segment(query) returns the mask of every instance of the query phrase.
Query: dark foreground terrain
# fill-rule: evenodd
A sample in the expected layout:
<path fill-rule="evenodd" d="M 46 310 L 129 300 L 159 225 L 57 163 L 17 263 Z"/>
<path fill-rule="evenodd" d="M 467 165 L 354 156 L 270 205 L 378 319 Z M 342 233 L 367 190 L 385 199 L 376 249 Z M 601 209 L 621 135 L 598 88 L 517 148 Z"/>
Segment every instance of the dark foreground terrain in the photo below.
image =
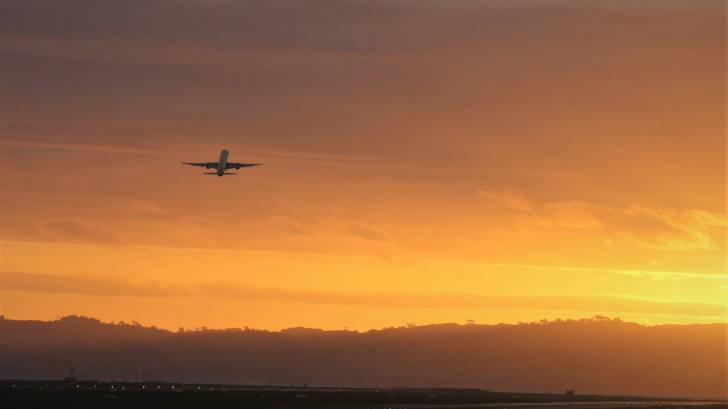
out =
<path fill-rule="evenodd" d="M 166 382 L 250 385 L 328 385 L 340 387 L 412 387 L 465 388 L 508 391 L 513 390 L 560 393 L 567 390 L 603 395 L 710 397 L 728 399 L 726 384 L 726 324 L 645 326 L 601 317 L 583 320 L 491 325 L 467 325 L 447 324 L 384 329 L 361 332 L 295 328 L 279 331 L 241 329 L 180 331 L 176 332 L 133 324 L 112 324 L 89 318 L 71 316 L 54 321 L 28 321 L 4 319 L 0 315 L 0 379 L 63 379 L 75 368 L 76 377 L 83 379 L 146 380 L 152 379 Z"/>
<path fill-rule="evenodd" d="M 585 396 L 573 394 L 534 394 L 494 392 L 476 389 L 409 388 L 401 389 L 235 386 L 231 385 L 127 382 L 109 382 L 27 381 L 5 380 L 0 382 L 0 406 L 7 408 L 211 408 L 219 409 L 232 408 L 463 408 L 491 407 L 496 408 L 517 408 L 534 409 L 542 407 L 553 408 L 586 409 L 597 408 L 601 409 L 624 408 L 654 409 L 663 408 L 728 409 L 728 403 L 701 401 L 668 401 L 644 398 L 607 396 Z"/>

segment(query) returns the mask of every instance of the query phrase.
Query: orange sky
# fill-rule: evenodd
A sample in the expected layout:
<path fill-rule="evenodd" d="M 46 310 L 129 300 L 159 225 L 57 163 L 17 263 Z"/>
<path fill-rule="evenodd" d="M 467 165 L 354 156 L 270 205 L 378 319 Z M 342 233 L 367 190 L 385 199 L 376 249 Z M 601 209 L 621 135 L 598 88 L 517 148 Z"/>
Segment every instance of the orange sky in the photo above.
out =
<path fill-rule="evenodd" d="M 144 1 L 144 7 L 76 0 L 66 3 L 11 0 L 2 3 L 2 82 L 0 311 L 10 318 L 45 319 L 73 313 L 161 326 L 374 328 L 411 323 L 515 321 L 607 315 L 645 323 L 727 321 L 725 125 L 725 3 L 721 1 L 429 1 L 243 2 L 186 0 L 175 6 L 163 0 Z M 265 162 L 264 167 L 242 170 L 237 177 L 212 178 L 178 162 L 215 160 L 221 148 L 230 148 L 233 161 Z"/>

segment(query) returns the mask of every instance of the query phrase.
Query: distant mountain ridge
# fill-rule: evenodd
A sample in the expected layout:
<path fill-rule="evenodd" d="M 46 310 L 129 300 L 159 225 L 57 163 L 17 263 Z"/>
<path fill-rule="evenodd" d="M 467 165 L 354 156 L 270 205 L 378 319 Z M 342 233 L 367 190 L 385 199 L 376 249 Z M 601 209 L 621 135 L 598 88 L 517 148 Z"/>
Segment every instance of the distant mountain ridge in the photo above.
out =
<path fill-rule="evenodd" d="M 80 379 L 128 379 L 249 384 L 360 386 L 398 387 L 403 386 L 468 387 L 507 391 L 558 392 L 573 388 L 582 393 L 728 398 L 728 324 L 706 324 L 647 326 L 599 317 L 587 320 L 488 325 L 439 324 L 357 332 L 294 328 L 278 332 L 236 329 L 176 332 L 133 324 L 108 324 L 92 318 L 72 316 L 53 321 L 25 321 L 0 318 L 0 378 L 61 378 L 74 366 Z"/>

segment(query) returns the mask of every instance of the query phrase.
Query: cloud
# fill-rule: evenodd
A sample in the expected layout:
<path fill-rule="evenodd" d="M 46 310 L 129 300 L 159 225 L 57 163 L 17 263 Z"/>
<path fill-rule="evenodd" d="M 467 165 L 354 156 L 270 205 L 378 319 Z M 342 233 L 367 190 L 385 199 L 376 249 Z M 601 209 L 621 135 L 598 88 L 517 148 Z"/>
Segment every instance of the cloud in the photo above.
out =
<path fill-rule="evenodd" d="M 516 309 L 562 311 L 585 311 L 605 313 L 620 313 L 728 318 L 728 311 L 725 305 L 705 303 L 675 302 L 661 302 L 621 296 L 534 296 L 488 295 L 461 293 L 348 293 L 283 289 L 272 287 L 256 287 L 230 282 L 211 282 L 195 284 L 162 285 L 152 282 L 132 283 L 119 278 L 40 274 L 30 273 L 7 272 L 0 274 L 3 290 L 42 293 L 74 294 L 92 296 L 147 297 L 164 298 L 168 297 L 235 298 L 316 304 L 349 305 L 361 305 L 374 307 L 448 309 Z"/>
<path fill-rule="evenodd" d="M 534 216 L 531 220 L 534 224 L 543 227 L 557 227 L 577 229 L 593 229 L 603 227 L 602 221 L 598 217 L 595 211 L 599 208 L 597 205 L 581 202 L 551 202 L 543 205 L 539 212 L 534 214 Z"/>
<path fill-rule="evenodd" d="M 508 191 L 488 191 L 478 189 L 477 193 L 480 197 L 494 205 L 503 207 L 514 210 L 524 211 L 528 211 L 532 210 L 533 206 L 532 202 L 528 199 L 516 193 Z"/>
<path fill-rule="evenodd" d="M 636 205 L 617 207 L 582 201 L 553 201 L 537 204 L 525 197 L 511 192 L 495 192 L 479 190 L 478 195 L 486 200 L 492 205 L 523 212 L 519 222 L 527 227 L 585 230 L 597 230 L 614 237 L 627 239 L 641 246 L 660 250 L 683 251 L 691 250 L 712 251 L 721 249 L 712 236 L 717 230 L 728 226 L 728 215 L 697 209 L 654 208 Z"/>
<path fill-rule="evenodd" d="M 344 231 L 358 238 L 370 241 L 383 242 L 389 241 L 389 237 L 384 231 L 373 225 L 361 222 L 347 222 L 344 226 Z"/>
<path fill-rule="evenodd" d="M 160 156 L 169 155 L 169 153 L 162 150 L 140 146 L 136 147 L 122 146 L 120 144 L 96 143 L 53 142 L 43 141 L 13 140 L 6 138 L 0 142 L 0 146 L 41 149 L 77 151 L 99 152 L 124 155 L 145 155 Z"/>
<path fill-rule="evenodd" d="M 47 231 L 54 235 L 70 241 L 101 244 L 121 244 L 122 242 L 119 236 L 112 232 L 98 227 L 87 225 L 71 220 L 57 220 L 45 224 L 44 226 Z"/>
<path fill-rule="evenodd" d="M 171 286 L 161 286 L 149 282 L 139 285 L 115 278 L 98 278 L 87 276 L 67 276 L 43 274 L 21 273 L 0 273 L 1 282 L 3 291 L 11 290 L 41 293 L 72 294 L 100 296 L 123 296 L 146 297 L 170 297 L 182 294 L 182 289 Z"/>
<path fill-rule="evenodd" d="M 323 237 L 327 237 L 333 234 L 338 235 L 339 239 L 346 239 L 356 241 L 361 241 L 385 243 L 390 241 L 390 237 L 385 228 L 368 222 L 346 218 L 332 217 L 318 218 L 306 221 L 301 221 L 288 217 L 278 215 L 267 220 L 266 224 L 282 232 L 296 236 Z"/>
<path fill-rule="evenodd" d="M 571 266 L 565 265 L 550 265 L 507 263 L 489 263 L 478 262 L 474 263 L 466 263 L 476 266 L 487 268 L 500 268 L 508 270 L 513 269 L 535 271 L 566 271 L 588 273 L 603 273 L 653 279 L 654 280 L 681 280 L 692 279 L 728 281 L 728 273 L 703 273 L 683 271 L 647 270 L 604 267 Z M 437 263 L 439 261 L 433 260 L 426 260 Z"/>
<path fill-rule="evenodd" d="M 278 230 L 295 236 L 308 236 L 312 235 L 312 231 L 306 227 L 301 223 L 295 220 L 288 217 L 282 216 L 276 216 L 267 220 L 266 224 L 273 227 Z"/>
<path fill-rule="evenodd" d="M 122 210 L 132 213 L 143 215 L 150 215 L 155 216 L 166 215 L 170 212 L 155 202 L 147 201 L 131 201 L 122 206 Z"/>

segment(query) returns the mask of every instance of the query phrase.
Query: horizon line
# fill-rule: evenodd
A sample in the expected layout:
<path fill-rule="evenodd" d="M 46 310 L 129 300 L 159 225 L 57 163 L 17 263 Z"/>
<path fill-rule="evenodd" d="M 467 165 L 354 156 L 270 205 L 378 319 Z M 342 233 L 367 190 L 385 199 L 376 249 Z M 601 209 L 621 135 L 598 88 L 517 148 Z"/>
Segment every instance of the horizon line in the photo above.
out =
<path fill-rule="evenodd" d="M 375 331 L 410 329 L 444 326 L 455 326 L 461 328 L 507 326 L 547 325 L 568 323 L 572 324 L 585 323 L 604 323 L 634 325 L 642 328 L 706 326 L 725 326 L 728 332 L 728 322 L 663 323 L 649 324 L 626 320 L 620 317 L 612 317 L 597 314 L 587 318 L 567 318 L 543 319 L 532 321 L 526 321 L 508 322 L 502 321 L 495 323 L 480 323 L 470 320 L 464 323 L 450 322 L 435 322 L 424 324 L 407 323 L 399 326 L 385 326 L 378 328 L 371 328 L 363 330 L 351 329 L 347 326 L 342 329 L 330 329 L 300 326 L 283 327 L 279 329 L 255 328 L 246 326 L 240 327 L 228 327 L 210 328 L 205 326 L 190 328 L 181 326 L 176 330 L 172 328 L 159 326 L 152 324 L 143 324 L 134 320 L 130 322 L 124 321 L 106 321 L 92 316 L 73 314 L 63 315 L 53 319 L 25 319 L 11 318 L 0 312 L 0 322 L 5 321 L 47 323 L 45 324 L 58 323 L 66 319 L 77 319 L 97 322 L 101 325 L 135 327 L 167 332 L 172 334 L 183 333 L 226 332 L 258 332 L 281 333 L 293 330 L 303 330 L 336 333 L 345 332 L 362 334 Z"/>

